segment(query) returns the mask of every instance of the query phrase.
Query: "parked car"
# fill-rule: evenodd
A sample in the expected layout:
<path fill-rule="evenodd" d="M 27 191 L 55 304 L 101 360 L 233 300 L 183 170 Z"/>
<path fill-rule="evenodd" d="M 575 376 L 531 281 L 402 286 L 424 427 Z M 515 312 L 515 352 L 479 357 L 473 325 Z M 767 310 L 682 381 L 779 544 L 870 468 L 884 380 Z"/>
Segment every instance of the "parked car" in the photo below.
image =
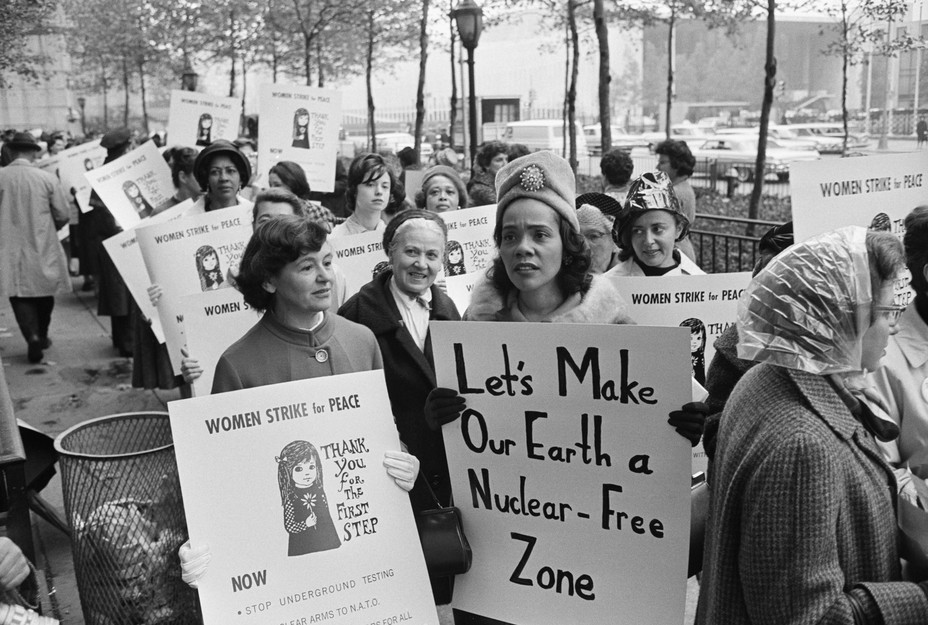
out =
<path fill-rule="evenodd" d="M 709 174 L 714 163 L 717 172 L 724 176 L 729 171 L 741 181 L 753 180 L 757 151 L 757 138 L 749 135 L 719 135 L 704 142 L 691 150 L 697 161 L 695 174 Z M 796 150 L 781 147 L 774 139 L 768 139 L 766 152 L 765 171 L 767 175 L 775 174 L 779 181 L 786 181 L 789 177 L 789 167 L 793 162 L 818 160 L 822 157 L 816 150 Z"/>
<path fill-rule="evenodd" d="M 559 119 L 533 120 L 513 122 L 509 122 L 506 127 L 506 141 L 510 143 L 518 143 L 526 145 L 531 151 L 549 150 L 565 158 L 564 123 Z M 588 156 L 588 147 L 583 130 L 578 122 L 576 124 L 576 134 L 577 154 L 578 158 Z"/>
<path fill-rule="evenodd" d="M 710 138 L 714 133 L 712 129 L 708 127 L 699 126 L 690 122 L 675 124 L 671 126 L 671 138 L 686 141 L 690 148 Z M 666 133 L 662 131 L 655 132 L 647 132 L 642 135 L 647 142 L 647 146 L 653 151 L 657 144 L 666 139 Z"/>
<path fill-rule="evenodd" d="M 398 132 L 394 133 L 385 133 L 376 135 L 377 151 L 387 151 L 395 154 L 406 147 L 413 148 L 415 143 L 414 136 L 409 133 Z M 427 163 L 433 152 L 433 147 L 423 139 L 421 142 L 419 158 L 421 163 Z"/>
<path fill-rule="evenodd" d="M 795 133 L 789 126 L 775 125 L 768 126 L 768 141 L 773 138 L 780 147 L 799 150 L 817 150 L 817 141 L 813 138 L 804 138 Z M 759 126 L 749 128 L 728 128 L 717 130 L 717 135 L 751 135 L 756 137 L 759 131 Z"/>
<path fill-rule="evenodd" d="M 790 124 L 788 128 L 801 138 L 807 138 L 815 140 L 817 144 L 817 150 L 822 153 L 831 153 L 842 154 L 844 147 L 844 131 L 843 124 L 837 123 L 821 123 Z M 857 150 L 868 149 L 870 142 L 870 136 L 865 132 L 852 131 L 849 128 L 847 146 L 848 150 Z"/>
<path fill-rule="evenodd" d="M 630 150 L 636 147 L 648 147 L 650 142 L 641 135 L 630 134 L 623 128 L 613 125 L 611 128 L 611 143 L 613 148 L 621 148 Z M 598 156 L 602 151 L 601 147 L 602 141 L 601 128 L 600 124 L 583 126 L 583 131 L 590 154 Z"/>

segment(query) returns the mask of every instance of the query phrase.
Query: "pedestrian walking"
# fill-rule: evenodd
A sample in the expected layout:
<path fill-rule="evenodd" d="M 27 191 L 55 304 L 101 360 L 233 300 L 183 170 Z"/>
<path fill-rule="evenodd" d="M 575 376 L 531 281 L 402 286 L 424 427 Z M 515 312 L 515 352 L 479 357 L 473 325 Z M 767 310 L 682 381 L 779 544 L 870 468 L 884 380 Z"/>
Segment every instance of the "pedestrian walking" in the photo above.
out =
<path fill-rule="evenodd" d="M 32 363 L 41 362 L 44 350 L 51 345 L 48 333 L 56 293 L 70 291 L 67 259 L 57 237 L 57 230 L 68 224 L 68 203 L 59 182 L 55 176 L 34 166 L 35 159 L 41 147 L 29 133 L 17 133 L 7 145 L 12 159 L 10 165 L 0 170 L 0 294 L 9 297 L 16 321 L 28 345 L 27 359 Z"/>

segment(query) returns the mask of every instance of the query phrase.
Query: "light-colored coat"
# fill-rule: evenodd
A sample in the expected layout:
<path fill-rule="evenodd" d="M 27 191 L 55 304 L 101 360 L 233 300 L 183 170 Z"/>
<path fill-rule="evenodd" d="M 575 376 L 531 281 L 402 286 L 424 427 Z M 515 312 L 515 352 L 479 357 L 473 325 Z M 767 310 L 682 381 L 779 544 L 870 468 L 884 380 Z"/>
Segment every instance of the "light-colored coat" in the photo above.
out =
<path fill-rule="evenodd" d="M 18 159 L 0 170 L 0 297 L 44 297 L 71 290 L 66 257 L 57 237 L 57 228 L 68 223 L 68 204 L 60 184 L 55 176 L 36 167 L 24 159 Z"/>
<path fill-rule="evenodd" d="M 762 363 L 746 373 L 728 400 L 720 425 L 697 622 L 707 625 L 743 625 L 858 624 L 914 625 L 928 623 L 928 594 L 917 584 L 902 581 L 897 543 L 894 477 L 871 436 L 824 377 Z"/>

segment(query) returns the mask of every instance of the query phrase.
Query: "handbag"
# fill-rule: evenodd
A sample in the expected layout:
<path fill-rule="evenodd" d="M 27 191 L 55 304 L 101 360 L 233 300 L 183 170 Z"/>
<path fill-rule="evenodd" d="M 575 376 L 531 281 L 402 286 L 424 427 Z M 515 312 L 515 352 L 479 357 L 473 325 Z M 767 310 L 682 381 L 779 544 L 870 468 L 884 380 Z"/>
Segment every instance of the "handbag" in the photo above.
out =
<path fill-rule="evenodd" d="M 59 625 L 59 620 L 51 617 L 41 615 L 36 612 L 39 608 L 37 604 L 33 604 L 28 601 L 15 588 L 0 593 L 0 625 Z M 30 575 L 35 576 L 36 571 L 32 563 L 27 561 L 30 569 Z"/>
<path fill-rule="evenodd" d="M 430 575 L 436 577 L 446 577 L 465 573 L 470 569 L 472 561 L 472 550 L 464 533 L 460 510 L 456 507 L 445 507 L 441 505 L 428 483 L 420 474 L 419 478 L 424 484 L 435 504 L 435 508 L 416 512 L 416 524 L 427 568 Z"/>

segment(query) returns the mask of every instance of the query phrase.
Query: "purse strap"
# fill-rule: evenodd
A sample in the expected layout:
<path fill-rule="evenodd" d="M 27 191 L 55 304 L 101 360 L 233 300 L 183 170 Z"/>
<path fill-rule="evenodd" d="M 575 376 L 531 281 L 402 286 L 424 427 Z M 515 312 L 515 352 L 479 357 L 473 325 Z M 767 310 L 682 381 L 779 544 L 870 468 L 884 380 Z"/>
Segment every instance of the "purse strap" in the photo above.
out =
<path fill-rule="evenodd" d="M 436 508 L 443 508 L 448 507 L 441 504 L 441 503 L 435 494 L 428 481 L 423 476 L 421 470 L 420 470 L 416 480 L 421 482 L 424 485 L 432 500 L 434 501 Z"/>
<path fill-rule="evenodd" d="M 17 604 L 34 611 L 38 611 L 38 603 L 34 604 L 31 603 L 24 598 L 17 588 L 12 588 L 0 594 L 0 598 L 7 602 Z M 29 566 L 30 574 L 33 578 L 37 578 L 37 572 L 32 562 L 27 559 L 26 561 Z"/>

